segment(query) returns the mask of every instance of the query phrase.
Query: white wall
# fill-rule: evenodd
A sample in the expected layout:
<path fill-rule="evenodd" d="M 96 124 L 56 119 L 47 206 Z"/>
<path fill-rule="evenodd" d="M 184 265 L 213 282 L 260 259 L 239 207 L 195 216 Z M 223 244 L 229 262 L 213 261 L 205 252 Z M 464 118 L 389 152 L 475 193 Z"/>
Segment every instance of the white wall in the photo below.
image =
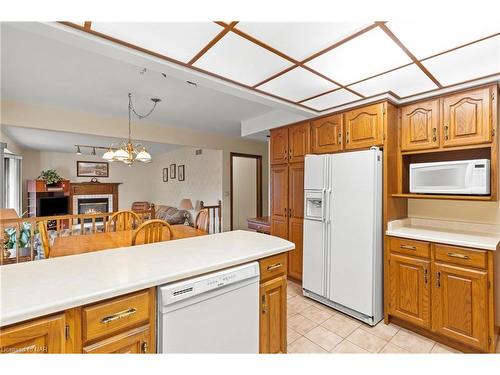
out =
<path fill-rule="evenodd" d="M 233 229 L 248 229 L 247 220 L 249 218 L 257 216 L 256 208 L 257 202 L 256 196 L 257 192 L 256 188 L 257 178 L 256 179 L 257 168 L 256 159 L 240 157 L 233 157 Z"/>
<path fill-rule="evenodd" d="M 73 153 L 68 153 L 26 150 L 23 155 L 23 177 L 24 183 L 23 190 L 26 190 L 26 180 L 31 179 L 36 179 L 43 169 L 54 169 L 64 178 L 74 182 L 86 182 L 90 181 L 90 177 L 77 177 L 76 172 L 76 164 L 77 160 L 86 161 L 103 161 L 100 156 L 82 155 L 77 155 Z M 119 209 L 126 209 L 131 207 L 132 202 L 137 201 L 148 201 L 151 195 L 151 180 L 150 165 L 137 163 L 130 167 L 122 163 L 113 162 L 109 166 L 109 178 L 99 178 L 99 182 L 119 182 L 123 183 L 119 187 Z M 26 202 L 26 192 L 24 194 L 23 205 L 25 208 Z"/>
<path fill-rule="evenodd" d="M 151 176 L 150 180 L 151 196 L 150 200 L 156 204 L 161 204 L 178 207 L 182 198 L 190 198 L 195 209 L 199 201 L 203 201 L 207 205 L 213 205 L 223 198 L 222 172 L 223 166 L 223 154 L 221 150 L 217 150 L 203 149 L 201 155 L 195 155 L 195 148 L 189 147 L 185 147 L 176 149 L 153 158 L 151 165 Z M 168 182 L 163 182 L 162 175 L 163 168 L 169 168 L 170 164 L 185 165 L 185 181 L 178 181 L 178 167 L 175 179 L 170 179 L 170 173 Z"/>

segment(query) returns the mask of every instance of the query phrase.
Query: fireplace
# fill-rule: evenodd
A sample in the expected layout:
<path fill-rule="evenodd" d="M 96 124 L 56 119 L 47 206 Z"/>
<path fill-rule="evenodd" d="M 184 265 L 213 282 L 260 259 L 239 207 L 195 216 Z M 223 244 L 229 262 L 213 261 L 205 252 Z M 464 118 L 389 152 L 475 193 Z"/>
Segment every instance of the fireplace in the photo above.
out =
<path fill-rule="evenodd" d="M 105 213 L 109 211 L 109 198 L 77 198 L 77 202 L 78 214 L 92 214 Z M 91 219 L 85 219 L 85 223 L 91 221 Z M 95 220 L 98 221 L 102 221 L 102 218 Z"/>

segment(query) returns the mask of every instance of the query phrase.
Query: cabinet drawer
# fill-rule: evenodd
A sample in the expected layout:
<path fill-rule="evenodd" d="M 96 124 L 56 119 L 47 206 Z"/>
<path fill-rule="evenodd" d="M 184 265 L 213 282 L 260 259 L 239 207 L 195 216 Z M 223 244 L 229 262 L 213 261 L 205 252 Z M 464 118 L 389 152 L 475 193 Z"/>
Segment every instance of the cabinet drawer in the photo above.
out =
<path fill-rule="evenodd" d="M 487 255 L 485 250 L 475 250 L 445 245 L 436 244 L 434 245 L 435 253 L 435 260 L 455 264 L 486 269 L 487 265 Z"/>
<path fill-rule="evenodd" d="M 427 242 L 412 240 L 403 238 L 391 237 L 390 242 L 390 248 L 391 252 L 395 252 L 404 254 L 426 258 L 430 258 L 430 244 Z"/>
<path fill-rule="evenodd" d="M 149 320 L 150 308 L 150 297 L 148 291 L 142 291 L 137 293 L 127 295 L 85 307 L 82 309 L 83 339 L 84 342 L 89 341 L 115 333 L 136 325 L 141 322 L 146 322 Z"/>
<path fill-rule="evenodd" d="M 287 253 L 282 253 L 277 255 L 262 259 L 259 263 L 260 267 L 260 278 L 261 282 L 286 274 L 287 266 Z"/>

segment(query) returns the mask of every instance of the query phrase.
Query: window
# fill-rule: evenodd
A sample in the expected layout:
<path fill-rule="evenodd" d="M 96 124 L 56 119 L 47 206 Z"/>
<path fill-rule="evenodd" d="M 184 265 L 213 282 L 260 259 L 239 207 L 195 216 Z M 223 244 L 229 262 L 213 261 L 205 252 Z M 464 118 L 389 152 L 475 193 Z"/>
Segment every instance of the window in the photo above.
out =
<path fill-rule="evenodd" d="M 4 149 L 3 158 L 3 168 L 2 189 L 3 193 L 2 202 L 4 208 L 14 208 L 18 214 L 22 216 L 22 157 L 12 154 L 6 149 Z"/>

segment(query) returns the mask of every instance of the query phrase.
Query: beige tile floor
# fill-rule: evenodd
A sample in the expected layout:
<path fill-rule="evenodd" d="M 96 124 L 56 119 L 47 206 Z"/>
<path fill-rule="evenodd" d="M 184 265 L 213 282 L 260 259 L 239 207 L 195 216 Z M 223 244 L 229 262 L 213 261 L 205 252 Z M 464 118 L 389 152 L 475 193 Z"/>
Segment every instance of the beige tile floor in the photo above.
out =
<path fill-rule="evenodd" d="M 433 341 L 422 336 L 392 324 L 386 325 L 381 322 L 373 328 L 346 315 L 303 296 L 300 285 L 289 281 L 287 295 L 288 311 L 288 329 L 287 333 L 288 345 L 288 353 L 436 353 L 458 353 L 456 350 Z"/>

